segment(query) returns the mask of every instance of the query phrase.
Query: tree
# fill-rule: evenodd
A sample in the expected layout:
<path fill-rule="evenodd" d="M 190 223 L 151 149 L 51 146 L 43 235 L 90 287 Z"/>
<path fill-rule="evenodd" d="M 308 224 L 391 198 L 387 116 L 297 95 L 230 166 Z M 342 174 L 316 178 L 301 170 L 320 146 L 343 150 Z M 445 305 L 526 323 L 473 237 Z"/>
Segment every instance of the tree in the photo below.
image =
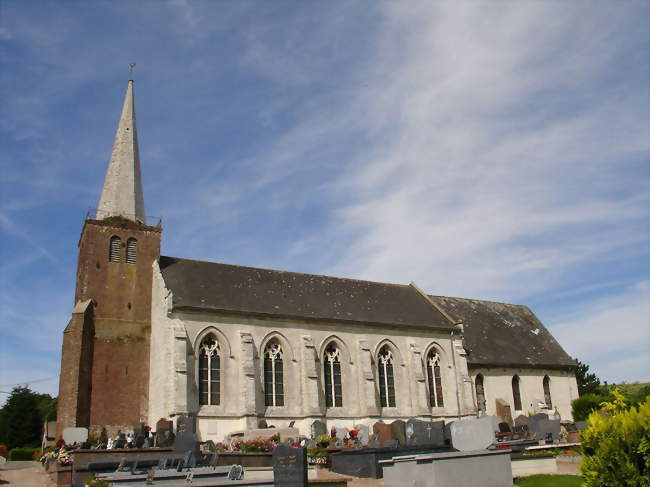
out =
<path fill-rule="evenodd" d="M 599 378 L 593 373 L 589 373 L 589 365 L 583 363 L 576 359 L 575 359 L 578 365 L 576 371 L 576 377 L 579 395 L 588 394 L 597 394 L 601 393 L 601 384 Z"/>
<path fill-rule="evenodd" d="M 5 404 L 0 411 L 0 443 L 4 443 L 10 448 L 29 446 L 37 446 L 40 444 L 43 419 L 43 413 L 39 407 L 39 397 L 44 395 L 36 394 L 27 387 L 23 386 L 17 386 L 12 389 L 11 394 Z M 48 408 L 44 400 L 42 407 Z"/>

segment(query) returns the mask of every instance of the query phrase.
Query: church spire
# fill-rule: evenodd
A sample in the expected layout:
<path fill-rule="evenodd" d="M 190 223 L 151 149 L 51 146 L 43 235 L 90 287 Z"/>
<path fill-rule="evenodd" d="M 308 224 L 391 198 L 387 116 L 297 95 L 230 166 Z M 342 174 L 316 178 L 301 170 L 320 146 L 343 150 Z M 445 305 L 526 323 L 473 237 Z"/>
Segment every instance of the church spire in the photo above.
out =
<path fill-rule="evenodd" d="M 138 144 L 133 91 L 133 80 L 129 80 L 107 172 L 97 212 L 96 219 L 103 219 L 113 216 L 120 216 L 134 221 L 145 222 L 143 194 L 141 180 Z"/>

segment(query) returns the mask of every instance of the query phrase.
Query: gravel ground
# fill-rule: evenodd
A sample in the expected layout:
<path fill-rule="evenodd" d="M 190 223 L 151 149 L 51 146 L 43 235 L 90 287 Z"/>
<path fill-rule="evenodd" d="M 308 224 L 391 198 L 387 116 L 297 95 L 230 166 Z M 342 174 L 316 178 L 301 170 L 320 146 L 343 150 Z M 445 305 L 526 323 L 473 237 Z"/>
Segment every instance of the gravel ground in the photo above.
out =
<path fill-rule="evenodd" d="M 49 477 L 39 462 L 29 461 L 9 461 L 0 468 L 0 485 L 6 485 L 18 487 L 56 487 L 55 483 Z"/>

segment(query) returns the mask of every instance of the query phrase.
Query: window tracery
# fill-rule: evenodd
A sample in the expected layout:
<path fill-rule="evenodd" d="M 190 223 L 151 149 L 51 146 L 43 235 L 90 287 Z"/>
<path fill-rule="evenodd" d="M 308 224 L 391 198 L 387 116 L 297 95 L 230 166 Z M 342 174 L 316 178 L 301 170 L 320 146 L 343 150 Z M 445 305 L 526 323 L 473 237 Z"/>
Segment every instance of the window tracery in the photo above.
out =
<path fill-rule="evenodd" d="M 221 355 L 219 343 L 212 335 L 208 335 L 201 341 L 199 352 L 199 405 L 220 405 L 220 361 Z"/>
<path fill-rule="evenodd" d="M 325 389 L 326 407 L 343 407 L 342 394 L 341 359 L 341 352 L 332 342 L 326 349 L 324 355 L 324 375 Z"/>
<path fill-rule="evenodd" d="M 434 350 L 429 352 L 427 359 L 427 371 L 429 390 L 429 401 L 431 407 L 444 407 L 444 402 L 440 361 L 440 355 Z"/>
<path fill-rule="evenodd" d="M 283 362 L 283 351 L 281 346 L 278 342 L 274 340 L 265 347 L 264 354 L 264 376 L 265 406 L 284 406 Z"/>
<path fill-rule="evenodd" d="M 394 361 L 392 351 L 385 345 L 380 351 L 378 355 L 378 374 L 379 382 L 380 402 L 382 407 L 396 407 L 394 376 L 393 365 Z"/>

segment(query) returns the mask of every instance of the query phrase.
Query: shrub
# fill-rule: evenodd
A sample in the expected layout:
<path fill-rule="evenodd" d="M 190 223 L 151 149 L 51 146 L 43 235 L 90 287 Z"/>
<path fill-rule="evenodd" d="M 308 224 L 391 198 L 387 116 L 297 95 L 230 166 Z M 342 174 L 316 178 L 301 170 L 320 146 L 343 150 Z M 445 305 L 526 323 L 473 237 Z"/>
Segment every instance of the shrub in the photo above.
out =
<path fill-rule="evenodd" d="M 23 448 L 17 447 L 19 448 L 13 448 L 9 453 L 9 460 L 15 461 L 24 460 L 32 460 L 33 456 L 38 450 L 39 452 L 39 448 L 29 447 L 21 447 Z"/>
<path fill-rule="evenodd" d="M 603 404 L 603 410 L 593 412 L 589 417 L 589 426 L 581 435 L 583 458 L 581 469 L 585 487 L 617 487 L 621 486 L 638 487 L 650 487 L 650 398 L 637 408 L 628 407 L 623 396 L 618 390 L 613 390 L 614 401 Z"/>
<path fill-rule="evenodd" d="M 601 404 L 610 398 L 607 396 L 592 394 L 586 394 L 572 401 L 572 414 L 574 421 L 585 421 L 589 416 L 589 414 L 600 409 Z"/>

